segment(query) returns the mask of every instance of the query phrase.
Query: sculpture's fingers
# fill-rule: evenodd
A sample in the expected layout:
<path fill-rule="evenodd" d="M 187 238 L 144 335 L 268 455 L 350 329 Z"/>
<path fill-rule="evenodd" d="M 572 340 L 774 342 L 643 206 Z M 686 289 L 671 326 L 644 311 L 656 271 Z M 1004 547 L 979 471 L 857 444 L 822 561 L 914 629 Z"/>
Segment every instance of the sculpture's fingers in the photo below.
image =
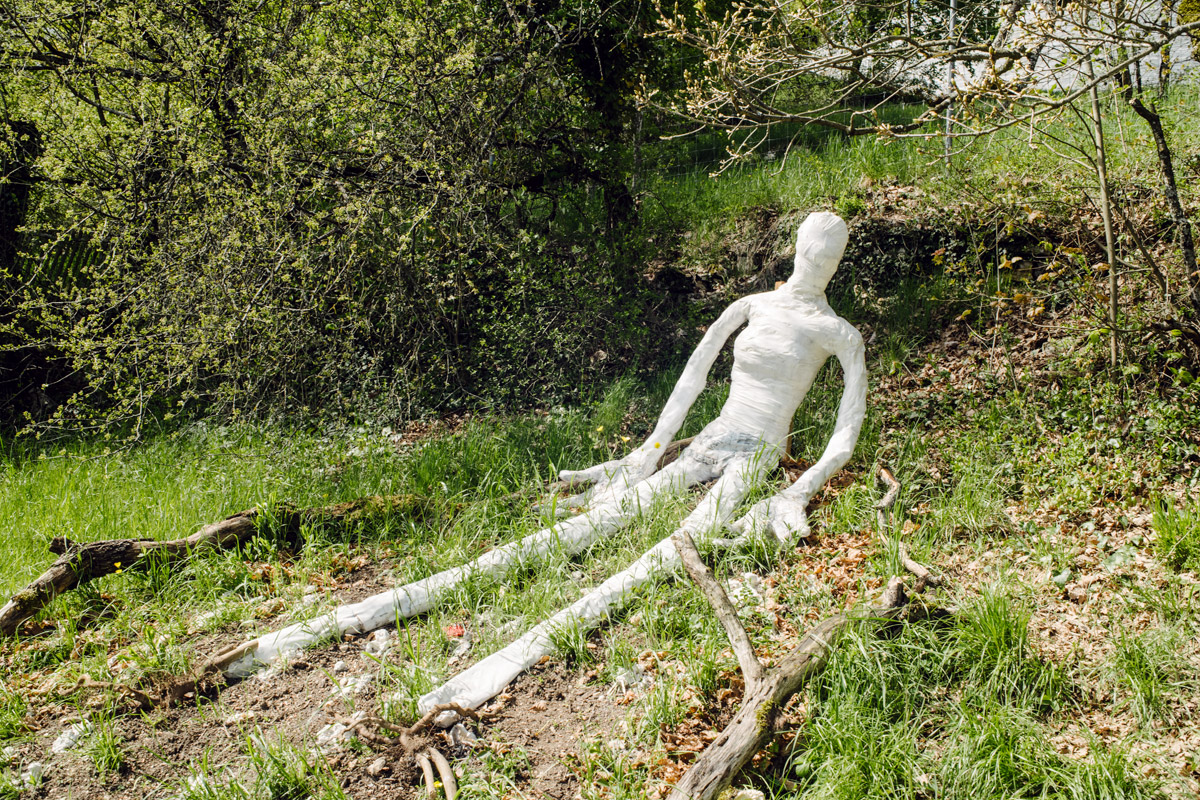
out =
<path fill-rule="evenodd" d="M 767 509 L 760 504 L 756 504 L 743 516 L 729 525 L 729 529 L 742 535 L 752 535 L 763 529 L 764 523 L 767 523 Z"/>
<path fill-rule="evenodd" d="M 595 492 L 594 486 L 578 494 L 557 500 L 557 508 L 564 511 L 571 508 L 585 507 Z"/>
<path fill-rule="evenodd" d="M 806 517 L 802 512 L 798 515 L 772 514 L 770 521 L 770 529 L 782 545 L 789 546 L 797 541 L 805 539 L 812 533 L 807 521 Z"/>
<path fill-rule="evenodd" d="M 604 477 L 603 465 L 597 465 L 583 470 L 561 470 L 559 473 L 559 479 L 570 484 L 581 484 L 594 483 Z"/>

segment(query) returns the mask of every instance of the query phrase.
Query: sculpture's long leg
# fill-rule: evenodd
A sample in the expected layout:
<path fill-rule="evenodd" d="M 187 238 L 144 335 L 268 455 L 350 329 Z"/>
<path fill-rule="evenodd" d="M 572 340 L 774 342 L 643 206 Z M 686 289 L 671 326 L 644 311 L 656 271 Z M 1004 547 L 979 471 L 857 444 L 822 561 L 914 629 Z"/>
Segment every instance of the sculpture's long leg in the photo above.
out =
<path fill-rule="evenodd" d="M 634 589 L 659 574 L 675 569 L 680 562 L 679 554 L 668 536 L 644 554 L 625 570 L 614 575 L 598 587 L 547 621 L 536 626 L 510 645 L 480 661 L 440 687 L 420 698 L 417 706 L 422 713 L 441 703 L 453 702 L 474 709 L 494 696 L 516 676 L 554 650 L 552 635 L 555 630 L 572 626 L 587 630 L 595 626 L 614 609 L 620 607 Z M 681 526 L 693 534 L 706 534 L 727 522 L 755 479 L 764 471 L 752 457 L 731 464 Z"/>
<path fill-rule="evenodd" d="M 346 632 L 363 633 L 428 611 L 450 590 L 468 578 L 487 575 L 499 578 L 520 564 L 538 560 L 560 550 L 570 556 L 580 552 L 604 535 L 626 525 L 665 487 L 690 485 L 711 476 L 690 477 L 677 461 L 614 499 L 599 503 L 591 510 L 488 552 L 472 562 L 338 608 L 328 614 L 283 628 L 246 645 L 246 655 L 227 669 L 228 675 L 243 677 L 268 664 L 289 656 L 330 637 L 339 637 Z"/>

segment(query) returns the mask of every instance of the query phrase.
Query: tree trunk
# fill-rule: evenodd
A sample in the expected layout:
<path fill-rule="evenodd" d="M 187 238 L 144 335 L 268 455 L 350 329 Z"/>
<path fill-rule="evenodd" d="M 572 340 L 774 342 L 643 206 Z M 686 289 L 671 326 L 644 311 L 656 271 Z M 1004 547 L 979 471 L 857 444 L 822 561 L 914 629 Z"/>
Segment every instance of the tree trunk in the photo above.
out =
<path fill-rule="evenodd" d="M 1197 260 L 1191 224 L 1180 199 L 1173 164 L 1173 156 L 1159 115 L 1155 109 L 1145 104 L 1139 96 L 1133 94 L 1129 100 L 1131 107 L 1148 125 L 1154 138 L 1160 169 L 1164 183 L 1164 194 L 1179 234 L 1180 244 L 1189 286 L 1189 300 L 1193 309 L 1200 314 L 1200 277 L 1197 273 Z"/>
<path fill-rule="evenodd" d="M 1090 90 L 1092 133 L 1095 155 L 1094 162 L 1100 194 L 1100 204 L 1105 236 L 1109 283 L 1109 296 L 1108 319 L 1110 331 L 1110 367 L 1115 370 L 1119 362 L 1118 341 L 1118 285 L 1117 281 L 1115 239 L 1112 218 L 1112 206 L 1109 190 L 1106 150 L 1103 134 L 1103 126 L 1099 101 L 1092 63 L 1089 57 L 1087 64 L 1089 78 L 1093 83 Z"/>

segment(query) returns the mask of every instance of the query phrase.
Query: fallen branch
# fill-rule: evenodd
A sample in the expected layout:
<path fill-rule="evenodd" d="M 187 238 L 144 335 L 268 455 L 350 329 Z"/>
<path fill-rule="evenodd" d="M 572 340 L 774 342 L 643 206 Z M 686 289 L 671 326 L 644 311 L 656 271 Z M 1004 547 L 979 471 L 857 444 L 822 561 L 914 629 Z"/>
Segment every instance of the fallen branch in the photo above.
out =
<path fill-rule="evenodd" d="M 290 541 L 296 540 L 304 526 L 327 524 L 351 525 L 371 519 L 401 513 L 426 513 L 428 500 L 410 495 L 365 497 L 348 503 L 299 510 L 288 507 L 274 510 L 269 518 L 255 507 L 205 526 L 188 537 L 164 541 L 148 539 L 122 539 L 80 543 L 59 536 L 52 540 L 48 548 L 59 556 L 44 573 L 14 595 L 0 610 L 0 636 L 12 636 L 22 623 L 36 614 L 58 595 L 101 577 L 129 569 L 139 568 L 150 556 L 171 561 L 183 559 L 202 547 L 231 548 L 247 542 L 257 534 L 265 518 L 273 522 Z"/>
<path fill-rule="evenodd" d="M 702 562 L 691 538 L 686 532 L 680 532 L 673 539 L 689 575 L 708 599 L 724 628 L 741 666 L 746 687 L 745 697 L 738 713 L 674 788 L 669 800 L 708 800 L 720 796 L 750 759 L 773 738 L 775 720 L 786 701 L 825 666 L 833 644 L 839 634 L 853 622 L 872 619 L 883 620 L 896 618 L 909 601 L 901 577 L 892 577 L 878 603 L 856 613 L 842 613 L 824 620 L 806 634 L 795 649 L 777 665 L 764 671 L 727 594 Z M 878 473 L 890 489 L 876 505 L 880 538 L 888 525 L 890 514 L 902 485 L 885 466 Z M 911 559 L 901 544 L 900 557 L 905 569 L 918 577 L 914 592 L 919 593 L 927 586 L 942 583 L 922 565 Z"/>
<path fill-rule="evenodd" d="M 889 583 L 878 604 L 856 614 L 838 614 L 823 621 L 805 635 L 795 650 L 776 666 L 768 669 L 757 682 L 746 681 L 746 695 L 739 711 L 714 742 L 705 749 L 695 764 L 673 789 L 670 800 L 710 800 L 719 796 L 748 762 L 774 735 L 774 723 L 785 702 L 825 666 L 834 641 L 847 626 L 856 621 L 874 619 L 891 619 L 897 616 L 907 603 L 903 580 L 895 576 Z M 723 589 L 717 584 L 716 591 L 724 595 Z"/>
<path fill-rule="evenodd" d="M 886 544 L 887 538 L 885 532 L 890 526 L 892 510 L 901 488 L 901 484 L 887 467 L 881 466 L 878 472 L 879 478 L 889 487 L 884 497 L 876 504 L 878 537 Z M 909 555 L 906 546 L 901 542 L 898 547 L 898 556 L 903 568 L 918 579 L 913 590 L 919 594 L 928 586 L 942 586 L 942 579 L 932 573 L 928 568 L 912 559 Z"/>
<path fill-rule="evenodd" d="M 671 538 L 680 555 L 685 569 L 713 607 L 724 629 L 740 665 L 744 681 L 749 692 L 762 680 L 763 670 L 747 634 L 732 603 L 709 569 L 703 562 L 691 536 L 686 530 L 680 530 Z"/>

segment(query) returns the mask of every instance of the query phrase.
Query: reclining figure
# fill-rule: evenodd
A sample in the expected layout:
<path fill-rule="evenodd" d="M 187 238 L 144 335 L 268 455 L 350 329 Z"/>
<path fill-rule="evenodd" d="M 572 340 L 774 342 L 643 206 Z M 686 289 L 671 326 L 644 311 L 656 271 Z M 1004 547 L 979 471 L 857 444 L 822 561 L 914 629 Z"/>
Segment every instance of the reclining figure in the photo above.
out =
<path fill-rule="evenodd" d="M 829 307 L 824 293 L 849 239 L 845 222 L 831 212 L 809 214 L 798 230 L 794 274 L 776 290 L 739 298 L 709 328 L 689 360 L 647 441 L 625 457 L 578 471 L 563 471 L 559 477 L 573 484 L 593 484 L 583 498 L 588 511 L 486 553 L 478 559 L 267 636 L 230 671 L 239 675 L 311 644 L 317 637 L 370 630 L 430 610 L 447 591 L 468 577 L 485 576 L 499 578 L 517 566 L 558 551 L 576 554 L 607 534 L 632 522 L 659 495 L 717 479 L 680 527 L 701 538 L 727 526 L 739 533 L 769 532 L 784 545 L 809 534 L 805 509 L 810 499 L 851 457 L 865 416 L 866 372 L 861 334 Z M 522 671 L 553 650 L 552 633 L 561 627 L 591 628 L 624 602 L 632 590 L 681 563 L 669 536 L 628 567 L 508 646 L 482 660 L 417 701 L 422 713 L 443 702 L 474 708 L 492 698 Z M 840 359 L 845 383 L 834 432 L 821 458 L 790 487 L 753 505 L 741 519 L 729 524 L 734 511 L 750 489 L 777 464 L 785 446 L 793 416 L 828 357 Z M 729 396 L 718 417 L 706 426 L 672 463 L 655 473 L 657 462 L 704 387 L 710 368 L 727 339 L 745 324 L 735 341 Z"/>

